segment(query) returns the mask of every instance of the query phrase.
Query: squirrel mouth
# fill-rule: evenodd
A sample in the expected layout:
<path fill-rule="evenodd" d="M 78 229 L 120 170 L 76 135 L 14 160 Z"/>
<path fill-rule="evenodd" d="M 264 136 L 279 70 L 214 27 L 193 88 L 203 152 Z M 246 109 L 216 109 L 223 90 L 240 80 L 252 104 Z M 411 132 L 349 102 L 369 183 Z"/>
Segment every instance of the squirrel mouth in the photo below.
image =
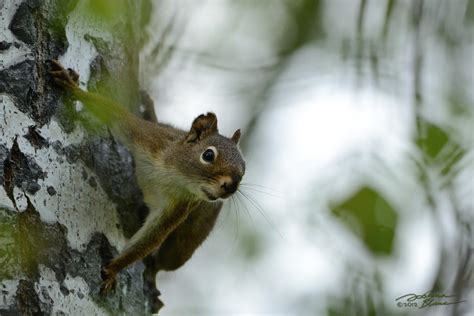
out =
<path fill-rule="evenodd" d="M 206 195 L 209 200 L 213 201 L 217 200 L 217 197 L 210 193 L 206 190 L 203 188 L 201 188 L 202 192 Z"/>
<path fill-rule="evenodd" d="M 226 193 L 220 197 L 223 199 L 226 199 L 232 195 L 234 193 Z"/>

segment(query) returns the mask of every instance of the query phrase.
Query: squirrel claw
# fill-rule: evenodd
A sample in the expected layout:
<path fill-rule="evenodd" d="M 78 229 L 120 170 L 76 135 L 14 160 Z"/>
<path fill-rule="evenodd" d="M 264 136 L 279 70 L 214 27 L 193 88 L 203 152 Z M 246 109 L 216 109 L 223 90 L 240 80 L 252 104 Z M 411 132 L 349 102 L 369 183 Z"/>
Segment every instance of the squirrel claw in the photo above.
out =
<path fill-rule="evenodd" d="M 70 69 L 66 69 L 56 60 L 51 60 L 51 71 L 49 71 L 53 78 L 56 84 L 65 89 L 72 91 L 78 89 L 79 75 L 74 70 Z"/>
<path fill-rule="evenodd" d="M 78 73 L 74 70 L 70 68 L 67 69 L 69 75 L 71 78 L 76 84 L 77 86 L 79 83 L 79 77 L 80 77 Z"/>
<path fill-rule="evenodd" d="M 100 295 L 105 296 L 111 290 L 115 290 L 116 284 L 117 283 L 115 277 L 108 279 L 103 281 L 101 285 L 100 291 Z"/>
<path fill-rule="evenodd" d="M 116 286 L 117 283 L 115 275 L 105 268 L 103 268 L 101 272 L 102 277 L 103 281 L 101 285 L 100 291 L 100 295 L 105 296 L 110 290 L 114 290 Z"/>
<path fill-rule="evenodd" d="M 49 60 L 51 61 L 52 69 L 61 70 L 63 70 L 63 68 L 61 64 L 58 60 L 54 59 L 51 59 L 53 60 Z"/>

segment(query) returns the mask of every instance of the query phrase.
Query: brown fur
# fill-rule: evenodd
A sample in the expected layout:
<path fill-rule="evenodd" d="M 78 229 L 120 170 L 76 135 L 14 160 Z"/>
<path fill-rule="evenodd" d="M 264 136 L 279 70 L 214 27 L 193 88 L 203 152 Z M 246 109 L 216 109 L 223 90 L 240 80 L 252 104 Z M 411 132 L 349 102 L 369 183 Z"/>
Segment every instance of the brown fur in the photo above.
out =
<path fill-rule="evenodd" d="M 212 229 L 222 206 L 222 201 L 213 201 L 230 196 L 236 189 L 245 171 L 245 164 L 237 146 L 240 136 L 240 130 L 236 131 L 230 139 L 218 134 L 217 117 L 212 113 L 198 116 L 193 122 L 190 130 L 186 132 L 161 123 L 149 122 L 132 115 L 125 108 L 111 100 L 99 95 L 81 90 L 77 85 L 78 75 L 72 70 L 66 70 L 56 61 L 52 61 L 52 73 L 55 82 L 85 104 L 86 108 L 99 119 L 110 127 L 113 132 L 131 151 L 135 159 L 137 180 L 143 192 L 144 199 L 150 209 L 150 213 L 145 223 L 130 240 L 120 255 L 112 260 L 103 270 L 103 284 L 100 292 L 105 293 L 115 286 L 115 277 L 118 272 L 134 262 L 156 252 L 145 261 L 150 268 L 145 275 L 147 282 L 154 282 L 154 276 L 158 270 L 174 270 L 183 265 L 206 238 Z M 216 149 L 215 159 L 211 162 L 202 161 L 202 154 L 210 148 Z"/>

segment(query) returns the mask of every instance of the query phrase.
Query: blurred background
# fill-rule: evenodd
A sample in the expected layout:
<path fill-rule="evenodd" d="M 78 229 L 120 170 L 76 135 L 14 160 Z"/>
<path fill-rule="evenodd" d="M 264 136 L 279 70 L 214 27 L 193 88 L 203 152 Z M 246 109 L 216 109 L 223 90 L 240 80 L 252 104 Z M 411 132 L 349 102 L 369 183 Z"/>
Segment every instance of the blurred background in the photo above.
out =
<path fill-rule="evenodd" d="M 472 273 L 474 172 L 473 132 L 474 92 L 473 69 L 474 1 L 460 0 L 264 0 L 229 0 L 185 1 L 154 1 L 149 24 L 146 30 L 148 39 L 141 57 L 141 85 L 153 98 L 159 119 L 185 129 L 198 114 L 213 111 L 218 115 L 220 132 L 227 136 L 240 127 L 243 132 L 241 147 L 247 162 L 247 172 L 237 197 L 227 203 L 210 238 L 184 267 L 175 272 L 158 274 L 158 285 L 166 305 L 159 315 L 473 315 L 474 282 Z M 422 294 L 428 291 L 456 296 L 443 301 L 466 301 L 458 304 L 422 308 L 397 305 L 396 298 L 411 293 Z"/>

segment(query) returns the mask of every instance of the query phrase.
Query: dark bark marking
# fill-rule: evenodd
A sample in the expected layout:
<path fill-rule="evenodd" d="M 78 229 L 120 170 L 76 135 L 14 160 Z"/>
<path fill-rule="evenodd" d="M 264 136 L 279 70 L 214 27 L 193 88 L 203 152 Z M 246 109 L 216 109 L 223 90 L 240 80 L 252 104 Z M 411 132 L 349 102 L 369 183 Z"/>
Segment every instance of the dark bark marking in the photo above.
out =
<path fill-rule="evenodd" d="M 35 125 L 28 127 L 28 133 L 23 137 L 25 138 L 29 141 L 32 146 L 37 149 L 40 149 L 44 147 L 48 147 L 49 145 L 48 141 L 43 137 L 41 135 L 38 131 Z"/>
<path fill-rule="evenodd" d="M 31 46 L 35 43 L 36 39 L 36 31 L 34 23 L 33 13 L 32 10 L 38 6 L 38 1 L 25 1 L 20 5 L 15 13 L 9 26 L 9 28 L 14 35 L 20 40 L 25 43 Z"/>
<path fill-rule="evenodd" d="M 56 191 L 54 187 L 50 186 L 48 186 L 47 191 L 50 196 L 52 196 L 56 195 Z"/>
<path fill-rule="evenodd" d="M 33 98 L 33 94 L 36 90 L 36 85 L 33 73 L 34 69 L 34 62 L 30 60 L 27 60 L 22 62 L 1 71 L 0 72 L 0 93 L 6 93 L 12 98 L 16 107 L 24 113 L 32 115 L 32 110 L 30 106 Z"/>
<path fill-rule="evenodd" d="M 11 47 L 12 43 L 4 41 L 0 41 L 0 51 L 8 50 Z"/>
<path fill-rule="evenodd" d="M 3 185 L 8 196 L 16 208 L 16 203 L 13 194 L 14 185 L 34 195 L 40 188 L 37 182 L 39 178 L 44 180 L 45 174 L 32 158 L 27 156 L 20 151 L 18 144 L 16 137 L 8 155 L 3 164 Z"/>
<path fill-rule="evenodd" d="M 142 192 L 138 187 L 134 172 L 134 167 L 131 155 L 125 147 L 117 142 L 112 138 L 101 138 L 93 135 L 89 140 L 83 143 L 80 148 L 76 148 L 80 154 L 79 155 L 89 169 L 93 170 L 97 177 L 90 177 L 89 184 L 93 187 L 97 186 L 96 179 L 112 201 L 116 203 L 118 212 L 124 231 L 124 235 L 129 238 L 140 228 L 147 214 L 147 209 L 143 202 Z"/>

